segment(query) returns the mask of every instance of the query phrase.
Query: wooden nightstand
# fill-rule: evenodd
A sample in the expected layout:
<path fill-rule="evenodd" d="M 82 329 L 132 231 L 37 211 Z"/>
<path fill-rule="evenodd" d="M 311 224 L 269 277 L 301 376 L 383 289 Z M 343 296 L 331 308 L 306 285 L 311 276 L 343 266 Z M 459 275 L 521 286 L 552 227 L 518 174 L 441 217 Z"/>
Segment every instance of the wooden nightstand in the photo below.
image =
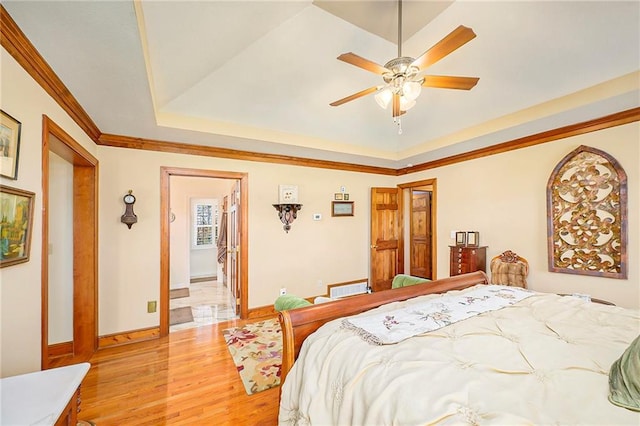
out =
<path fill-rule="evenodd" d="M 486 272 L 486 252 L 487 246 L 482 246 L 478 247 L 474 246 L 450 246 L 450 276 L 453 276 L 473 272 L 480 270 Z"/>

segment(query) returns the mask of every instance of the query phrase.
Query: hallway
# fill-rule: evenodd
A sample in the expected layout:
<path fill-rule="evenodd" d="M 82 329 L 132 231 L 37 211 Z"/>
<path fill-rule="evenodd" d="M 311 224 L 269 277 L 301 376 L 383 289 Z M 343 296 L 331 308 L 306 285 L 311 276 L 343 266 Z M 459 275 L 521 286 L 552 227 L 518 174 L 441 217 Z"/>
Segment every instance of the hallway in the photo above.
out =
<path fill-rule="evenodd" d="M 185 322 L 169 326 L 170 332 L 208 325 L 237 318 L 233 311 L 233 298 L 228 288 L 224 286 L 222 282 L 214 281 L 192 283 L 189 288 L 189 296 L 172 299 L 170 301 L 170 309 L 174 309 L 184 307 L 190 307 L 193 315 L 193 321 Z"/>

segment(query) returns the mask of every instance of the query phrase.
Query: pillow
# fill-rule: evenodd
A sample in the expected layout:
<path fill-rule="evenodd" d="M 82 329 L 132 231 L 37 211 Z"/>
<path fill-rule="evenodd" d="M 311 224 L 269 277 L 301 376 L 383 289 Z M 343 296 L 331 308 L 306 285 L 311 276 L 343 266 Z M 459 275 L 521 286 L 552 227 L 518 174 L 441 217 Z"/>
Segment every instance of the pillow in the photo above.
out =
<path fill-rule="evenodd" d="M 616 405 L 635 411 L 640 411 L 640 336 L 638 336 L 625 351 L 612 365 L 609 374 L 609 389 L 610 387 L 609 401 Z"/>
<path fill-rule="evenodd" d="M 410 286 L 427 282 L 430 282 L 431 280 L 419 277 L 403 274 L 399 274 L 394 277 L 392 284 L 392 288 L 398 288 Z"/>
<path fill-rule="evenodd" d="M 312 305 L 312 303 L 300 297 L 291 294 L 287 294 L 278 297 L 275 302 L 274 306 L 276 311 L 280 312 L 280 311 L 293 309 Z"/>

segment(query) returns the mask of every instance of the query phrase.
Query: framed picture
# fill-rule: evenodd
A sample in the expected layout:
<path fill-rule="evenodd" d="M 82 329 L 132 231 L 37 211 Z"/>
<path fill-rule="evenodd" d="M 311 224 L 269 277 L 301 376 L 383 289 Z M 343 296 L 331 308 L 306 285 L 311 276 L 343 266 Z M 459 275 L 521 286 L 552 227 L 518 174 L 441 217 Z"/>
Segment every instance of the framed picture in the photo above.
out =
<path fill-rule="evenodd" d="M 475 231 L 471 231 L 467 232 L 467 245 L 470 246 L 478 246 L 479 244 L 479 232 Z"/>
<path fill-rule="evenodd" d="M 33 226 L 34 193 L 10 187 L 0 184 L 0 268 L 20 263 L 27 262 L 29 259 L 31 235 Z"/>
<path fill-rule="evenodd" d="M 349 199 L 349 195 L 348 193 L 344 193 L 343 196 L 343 200 L 348 201 Z"/>
<path fill-rule="evenodd" d="M 354 201 L 332 201 L 332 216 L 354 216 Z"/>
<path fill-rule="evenodd" d="M 292 185 L 279 185 L 279 204 L 294 204 L 298 203 L 298 186 Z"/>
<path fill-rule="evenodd" d="M 21 123 L 0 109 L 0 175 L 16 180 L 17 178 Z"/>
<path fill-rule="evenodd" d="M 456 245 L 461 246 L 462 246 L 466 245 L 466 241 L 467 233 L 463 231 L 459 232 L 456 232 Z"/>
<path fill-rule="evenodd" d="M 334 200 L 341 200 L 339 201 L 343 200 L 343 193 L 334 193 Z"/>

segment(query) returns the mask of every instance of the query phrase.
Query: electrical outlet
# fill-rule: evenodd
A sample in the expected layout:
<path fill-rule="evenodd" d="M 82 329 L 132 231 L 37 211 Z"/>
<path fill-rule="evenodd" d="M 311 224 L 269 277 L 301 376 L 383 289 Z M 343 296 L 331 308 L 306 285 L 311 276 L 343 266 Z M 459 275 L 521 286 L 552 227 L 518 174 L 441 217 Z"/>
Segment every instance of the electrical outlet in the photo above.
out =
<path fill-rule="evenodd" d="M 282 295 L 286 295 L 287 291 L 286 288 L 282 288 L 281 287 L 280 292 L 281 297 Z"/>
<path fill-rule="evenodd" d="M 155 313 L 157 309 L 157 301 L 148 301 L 147 304 L 147 312 L 150 313 Z"/>
<path fill-rule="evenodd" d="M 450 231 L 450 237 L 451 239 L 455 239 L 456 237 L 456 231 L 452 231 L 454 230 Z"/>

